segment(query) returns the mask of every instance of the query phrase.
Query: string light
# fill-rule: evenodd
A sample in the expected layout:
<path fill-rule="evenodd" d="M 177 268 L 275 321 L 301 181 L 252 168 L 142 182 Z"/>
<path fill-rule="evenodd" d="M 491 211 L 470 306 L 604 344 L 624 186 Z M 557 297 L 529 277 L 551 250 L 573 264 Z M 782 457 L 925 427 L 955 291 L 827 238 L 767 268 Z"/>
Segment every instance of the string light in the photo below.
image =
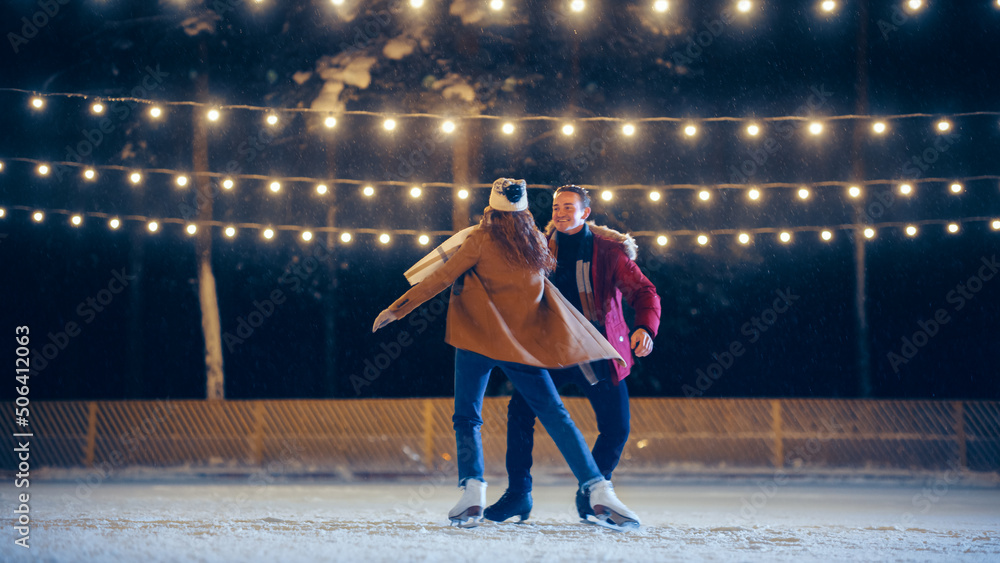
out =
<path fill-rule="evenodd" d="M 317 194 L 320 195 L 325 195 L 328 191 L 328 187 L 324 184 L 318 184 L 315 189 Z"/>
<path fill-rule="evenodd" d="M 195 235 L 197 232 L 197 225 L 193 224 L 188 224 L 185 229 L 186 233 L 189 235 Z"/>
<path fill-rule="evenodd" d="M 277 125 L 278 121 L 278 119 L 277 115 L 273 114 L 269 114 L 266 118 L 266 122 L 269 126 L 273 126 Z"/>
<path fill-rule="evenodd" d="M 157 106 L 155 106 L 151 108 L 150 107 L 149 114 L 153 119 L 157 119 L 161 117 L 163 112 L 161 108 Z"/>
<path fill-rule="evenodd" d="M 656 239 L 657 244 L 660 246 L 664 246 L 668 244 L 668 237 L 664 235 L 659 235 Z"/>
<path fill-rule="evenodd" d="M 5 217 L 6 213 L 6 212 L 5 208 L 0 207 L 0 218 L 1 218 Z"/>
<path fill-rule="evenodd" d="M 44 100 L 39 97 L 33 97 L 30 102 L 31 105 L 34 109 L 39 110 L 43 108 L 45 104 Z"/>
<path fill-rule="evenodd" d="M 872 128 L 874 133 L 879 135 L 884 134 L 887 130 L 887 126 L 885 122 L 880 121 L 873 123 Z"/>
<path fill-rule="evenodd" d="M 418 9 L 423 7 L 424 5 L 424 0 L 410 0 L 410 6 L 413 8 Z"/>
<path fill-rule="evenodd" d="M 139 172 L 134 172 L 130 174 L 129 178 L 132 183 L 133 184 L 137 184 L 142 180 L 142 176 Z"/>
<path fill-rule="evenodd" d="M 391 241 L 390 235 L 386 233 L 382 233 L 379 237 L 378 239 L 381 244 L 387 244 Z"/>
<path fill-rule="evenodd" d="M 396 127 L 396 122 L 394 119 L 388 118 L 390 119 L 385 119 L 383 123 L 383 128 L 388 131 L 393 131 Z"/>
<path fill-rule="evenodd" d="M 347 232 L 343 232 L 340 237 L 340 239 L 343 243 L 347 243 L 351 242 L 352 238 L 352 237 L 351 233 Z"/>
<path fill-rule="evenodd" d="M 688 137 L 693 137 L 698 134 L 698 129 L 694 124 L 689 124 L 684 127 L 684 134 Z"/>
<path fill-rule="evenodd" d="M 221 116 L 220 112 L 215 109 L 213 109 L 208 111 L 207 116 L 208 120 L 214 122 L 219 120 Z"/>
<path fill-rule="evenodd" d="M 227 237 L 232 238 L 236 235 L 236 230 L 233 226 L 229 226 L 225 228 L 224 233 Z"/>
<path fill-rule="evenodd" d="M 92 105 L 91 108 L 92 113 L 97 114 L 99 114 L 98 115 L 103 113 L 105 108 L 103 104 L 102 104 L 98 102 Z"/>
<path fill-rule="evenodd" d="M 866 238 L 870 239 L 874 238 L 875 234 L 876 234 L 875 230 L 869 227 L 864 229 L 863 233 Z"/>
<path fill-rule="evenodd" d="M 452 121 L 448 120 L 448 121 L 443 122 L 441 128 L 444 133 L 448 134 L 453 133 L 456 129 L 456 124 Z"/>
<path fill-rule="evenodd" d="M 586 7 L 586 3 L 582 0 L 572 0 L 570 4 L 570 9 L 574 12 L 579 13 L 583 11 Z"/>
<path fill-rule="evenodd" d="M 277 193 L 281 190 L 281 186 L 280 182 L 276 181 L 272 181 L 269 186 L 269 190 L 273 193 Z"/>
<path fill-rule="evenodd" d="M 324 119 L 324 125 L 327 129 L 331 129 L 335 127 L 337 123 L 337 122 L 336 118 L 332 116 L 329 116 Z"/>
<path fill-rule="evenodd" d="M 234 188 L 235 184 L 233 180 L 229 178 L 226 178 L 222 183 L 222 187 L 227 190 L 231 190 Z"/>
<path fill-rule="evenodd" d="M 829 241 L 832 239 L 833 235 L 831 231 L 827 230 L 823 230 L 820 234 L 820 238 L 824 241 Z"/>
<path fill-rule="evenodd" d="M 852 198 L 858 198 L 861 194 L 861 190 L 859 187 L 855 186 L 850 186 L 848 189 L 848 195 Z"/>
<path fill-rule="evenodd" d="M 418 241 L 421 246 L 425 246 L 429 243 L 430 239 L 428 235 L 423 234 L 418 237 Z"/>
<path fill-rule="evenodd" d="M 904 183 L 899 186 L 899 192 L 903 195 L 908 196 L 912 194 L 913 190 L 912 185 Z"/>
<path fill-rule="evenodd" d="M 74 226 L 80 226 L 82 223 L 82 217 L 79 215 L 73 215 L 70 219 L 70 223 Z"/>
<path fill-rule="evenodd" d="M 469 195 L 469 191 L 466 189 L 459 189 L 457 193 L 457 197 L 462 200 L 468 199 Z"/>
<path fill-rule="evenodd" d="M 823 131 L 824 127 L 821 122 L 813 122 L 809 124 L 808 129 L 809 133 L 815 136 L 820 135 Z"/>
<path fill-rule="evenodd" d="M 958 233 L 959 229 L 959 225 L 955 223 L 951 223 L 947 225 L 947 231 L 952 234 Z"/>
<path fill-rule="evenodd" d="M 97 175 L 95 170 L 93 169 L 87 169 L 83 172 L 83 176 L 86 180 L 91 181 L 95 180 Z"/>
<path fill-rule="evenodd" d="M 918 232 L 918 230 L 916 226 L 912 225 L 907 225 L 904 231 L 907 236 L 912 238 L 916 236 Z"/>
<path fill-rule="evenodd" d="M 636 126 L 630 123 L 626 123 L 622 128 L 622 133 L 626 136 L 633 136 L 636 131 Z"/>
<path fill-rule="evenodd" d="M 937 130 L 941 133 L 946 132 L 950 130 L 952 126 L 950 121 L 943 119 L 938 121 L 936 125 Z"/>
<path fill-rule="evenodd" d="M 121 221 L 117 218 L 111 218 L 108 223 L 109 227 L 113 230 L 117 230 L 121 225 Z"/>
<path fill-rule="evenodd" d="M 372 197 L 375 193 L 375 191 L 373 187 L 369 185 L 370 186 L 365 186 L 362 190 L 363 195 L 366 197 Z"/>
<path fill-rule="evenodd" d="M 422 194 L 422 192 L 421 188 L 415 186 L 413 187 L 412 187 L 409 193 L 411 197 L 415 199 L 420 197 Z"/>
<path fill-rule="evenodd" d="M 820 4 L 820 8 L 823 12 L 830 13 L 834 11 L 837 6 L 835 1 L 831 0 L 823 0 Z"/>
<path fill-rule="evenodd" d="M 606 190 L 602 191 L 601 196 L 602 200 L 607 202 L 611 201 L 613 197 L 613 193 L 609 190 Z"/>
<path fill-rule="evenodd" d="M 752 3 L 748 0 L 739 0 L 737 3 L 737 10 L 742 13 L 748 13 L 752 7 Z"/>
<path fill-rule="evenodd" d="M 182 188 L 187 186 L 188 184 L 188 177 L 182 175 L 176 178 L 176 182 L 177 186 L 182 187 Z"/>
<path fill-rule="evenodd" d="M 494 11 L 498 11 L 502 10 L 504 6 L 504 2 L 501 0 L 491 0 L 490 4 L 490 8 Z"/>
<path fill-rule="evenodd" d="M 275 232 L 272 228 L 267 228 L 262 232 L 262 236 L 267 240 L 271 240 L 274 236 Z"/>
<path fill-rule="evenodd" d="M 650 191 L 648 195 L 650 200 L 655 202 L 660 200 L 662 196 L 661 192 L 657 191 L 653 190 L 655 191 Z"/>
<path fill-rule="evenodd" d="M 301 237 L 303 241 L 307 242 L 311 241 L 313 237 L 313 233 L 312 232 L 307 230 L 302 232 Z"/>
<path fill-rule="evenodd" d="M 740 244 L 745 245 L 749 243 L 750 242 L 750 238 L 749 234 L 743 232 L 738 235 L 737 239 Z"/>
<path fill-rule="evenodd" d="M 807 200 L 810 196 L 810 191 L 806 188 L 802 187 L 804 188 L 800 188 L 797 192 L 798 197 L 803 200 Z"/>
<path fill-rule="evenodd" d="M 653 7 L 654 11 L 661 13 L 666 13 L 669 9 L 669 2 L 666 0 L 655 0 Z"/>
<path fill-rule="evenodd" d="M 1 160 L 0 162 L 0 171 L 2 171 L 4 166 L 4 164 Z"/>
<path fill-rule="evenodd" d="M 746 132 L 749 136 L 754 137 L 758 136 L 760 132 L 760 126 L 756 124 L 751 124 L 746 127 Z"/>
<path fill-rule="evenodd" d="M 159 228 L 159 226 L 158 222 L 154 221 L 150 221 L 147 225 L 147 228 L 151 233 L 155 233 Z"/>
<path fill-rule="evenodd" d="M 749 199 L 752 201 L 757 201 L 759 200 L 761 195 L 759 190 L 755 188 L 748 190 L 747 194 Z"/>
<path fill-rule="evenodd" d="M 994 230 L 1000 230 L 1000 220 L 993 220 L 991 223 L 991 228 Z M 998 0 L 998 7 L 1000 7 L 1000 0 Z"/>
<path fill-rule="evenodd" d="M 698 235 L 697 239 L 696 239 L 698 244 L 702 246 L 704 246 L 708 244 L 709 240 L 708 236 L 701 234 L 703 235 Z"/>
<path fill-rule="evenodd" d="M 565 124 L 561 129 L 562 133 L 566 136 L 570 136 L 574 134 L 575 129 L 573 125 L 569 124 Z"/>
<path fill-rule="evenodd" d="M 787 244 L 791 241 L 791 233 L 787 231 L 784 231 L 780 232 L 779 237 L 780 242 Z"/>
<path fill-rule="evenodd" d="M 39 175 L 46 176 L 48 175 L 50 171 L 50 167 L 46 164 L 42 164 L 37 167 L 37 171 Z"/>
<path fill-rule="evenodd" d="M 709 200 L 711 196 L 709 191 L 707 190 L 701 190 L 698 194 L 698 198 L 703 201 L 707 201 Z"/>
<path fill-rule="evenodd" d="M 44 215 L 41 211 L 37 211 L 32 214 L 32 218 L 35 222 L 40 223 L 44 220 Z"/>
<path fill-rule="evenodd" d="M 950 185 L 950 191 L 954 194 L 958 194 L 962 192 L 963 188 L 962 184 L 958 183 L 954 183 Z"/>
<path fill-rule="evenodd" d="M 502 125 L 501 130 L 504 134 L 509 135 L 513 134 L 515 130 L 514 123 L 507 122 Z"/>
<path fill-rule="evenodd" d="M 918 11 L 923 8 L 923 4 L 922 0 L 907 0 L 907 6 L 909 10 L 914 12 Z"/>

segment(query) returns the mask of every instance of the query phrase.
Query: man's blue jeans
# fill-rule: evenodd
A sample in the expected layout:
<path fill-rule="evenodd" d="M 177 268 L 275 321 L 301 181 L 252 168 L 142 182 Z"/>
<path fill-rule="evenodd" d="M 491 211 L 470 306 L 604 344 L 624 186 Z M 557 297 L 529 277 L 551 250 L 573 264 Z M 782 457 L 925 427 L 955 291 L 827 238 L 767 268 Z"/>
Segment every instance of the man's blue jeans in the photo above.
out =
<path fill-rule="evenodd" d="M 615 385 L 611 380 L 610 367 L 606 360 L 590 363 L 600 380 L 594 386 L 588 383 L 578 367 L 550 371 L 551 377 L 557 388 L 568 383 L 574 383 L 582 390 L 594 409 L 599 432 L 592 454 L 603 478 L 610 480 L 613 471 L 617 466 L 630 432 L 630 416 L 628 391 L 624 380 Z M 508 408 L 506 467 L 508 474 L 508 488 L 513 491 L 532 491 L 531 469 L 535 416 L 522 394 L 516 391 L 512 395 Z"/>
<path fill-rule="evenodd" d="M 529 407 L 542 423 L 562 454 L 580 485 L 584 489 L 593 483 L 602 480 L 601 474 L 583 438 L 564 406 L 546 369 L 519 364 L 494 360 L 473 352 L 457 349 L 455 363 L 455 409 L 453 421 L 456 436 L 459 479 L 460 487 L 468 479 L 483 480 L 484 464 L 480 429 L 483 423 L 481 416 L 483 398 L 492 368 L 500 367 L 523 397 Z"/>

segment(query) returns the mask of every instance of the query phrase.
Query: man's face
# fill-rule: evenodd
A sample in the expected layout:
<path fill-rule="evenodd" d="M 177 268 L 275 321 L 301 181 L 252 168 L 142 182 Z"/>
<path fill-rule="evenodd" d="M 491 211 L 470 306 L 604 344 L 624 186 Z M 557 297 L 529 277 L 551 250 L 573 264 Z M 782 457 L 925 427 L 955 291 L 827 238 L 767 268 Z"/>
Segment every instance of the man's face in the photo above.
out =
<path fill-rule="evenodd" d="M 591 212 L 591 208 L 587 207 L 582 207 L 582 201 L 578 194 L 571 192 L 561 192 L 555 196 L 553 204 L 553 220 L 558 231 L 565 234 L 575 234 L 581 230 L 585 221 L 589 216 Z"/>

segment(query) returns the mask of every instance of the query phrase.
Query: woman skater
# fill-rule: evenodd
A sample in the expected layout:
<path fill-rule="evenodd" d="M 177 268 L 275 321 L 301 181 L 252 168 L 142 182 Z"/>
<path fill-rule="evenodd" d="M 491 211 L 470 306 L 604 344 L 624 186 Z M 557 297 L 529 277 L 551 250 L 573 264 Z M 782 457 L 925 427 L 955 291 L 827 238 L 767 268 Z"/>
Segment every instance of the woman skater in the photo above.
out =
<path fill-rule="evenodd" d="M 480 430 L 482 401 L 492 367 L 500 367 L 531 407 L 559 449 L 580 484 L 581 491 L 588 493 L 595 516 L 606 526 L 639 526 L 639 518 L 616 497 L 610 482 L 603 478 L 584 440 L 561 401 L 546 368 L 560 368 L 601 359 L 623 360 L 605 339 L 545 278 L 556 264 L 528 209 L 525 181 L 502 178 L 495 181 L 483 219 L 449 260 L 379 314 L 373 325 L 373 332 L 403 317 L 447 287 L 452 286 L 445 341 L 455 347 L 455 409 L 453 421 L 456 436 L 459 485 L 464 494 L 448 515 L 453 524 L 469 528 L 479 524 L 486 503 L 483 454 Z"/>

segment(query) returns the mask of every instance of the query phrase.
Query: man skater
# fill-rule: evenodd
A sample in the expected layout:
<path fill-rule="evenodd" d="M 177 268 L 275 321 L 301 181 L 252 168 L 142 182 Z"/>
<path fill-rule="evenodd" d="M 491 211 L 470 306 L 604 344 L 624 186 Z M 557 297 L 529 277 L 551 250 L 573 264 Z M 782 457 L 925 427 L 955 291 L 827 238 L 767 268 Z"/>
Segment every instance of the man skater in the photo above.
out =
<path fill-rule="evenodd" d="M 610 481 L 612 473 L 618 463 L 630 431 L 630 417 L 627 388 L 624 380 L 633 364 L 632 351 L 638 357 L 648 356 L 652 349 L 660 318 L 660 300 L 652 283 L 643 275 L 634 261 L 637 247 L 631 236 L 586 222 L 591 212 L 589 195 L 585 189 L 574 185 L 565 185 L 556 190 L 553 203 L 553 217 L 545 231 L 550 248 L 557 259 L 557 266 L 550 279 L 560 292 L 598 328 L 626 361 L 626 366 L 617 366 L 606 359 L 561 370 L 550 370 L 556 388 L 566 383 L 576 383 L 584 392 L 594 409 L 599 432 L 592 454 L 604 478 Z M 507 490 L 499 500 L 484 511 L 485 518 L 500 522 L 516 515 L 523 521 L 527 519 L 532 508 L 530 471 L 532 460 L 534 413 L 521 395 L 515 390 L 508 405 L 506 468 L 509 477 Z M 587 493 L 577 490 L 576 504 L 580 517 L 584 519 L 593 514 Z M 630 334 L 624 318 L 621 301 L 623 295 L 635 312 L 636 330 Z"/>

